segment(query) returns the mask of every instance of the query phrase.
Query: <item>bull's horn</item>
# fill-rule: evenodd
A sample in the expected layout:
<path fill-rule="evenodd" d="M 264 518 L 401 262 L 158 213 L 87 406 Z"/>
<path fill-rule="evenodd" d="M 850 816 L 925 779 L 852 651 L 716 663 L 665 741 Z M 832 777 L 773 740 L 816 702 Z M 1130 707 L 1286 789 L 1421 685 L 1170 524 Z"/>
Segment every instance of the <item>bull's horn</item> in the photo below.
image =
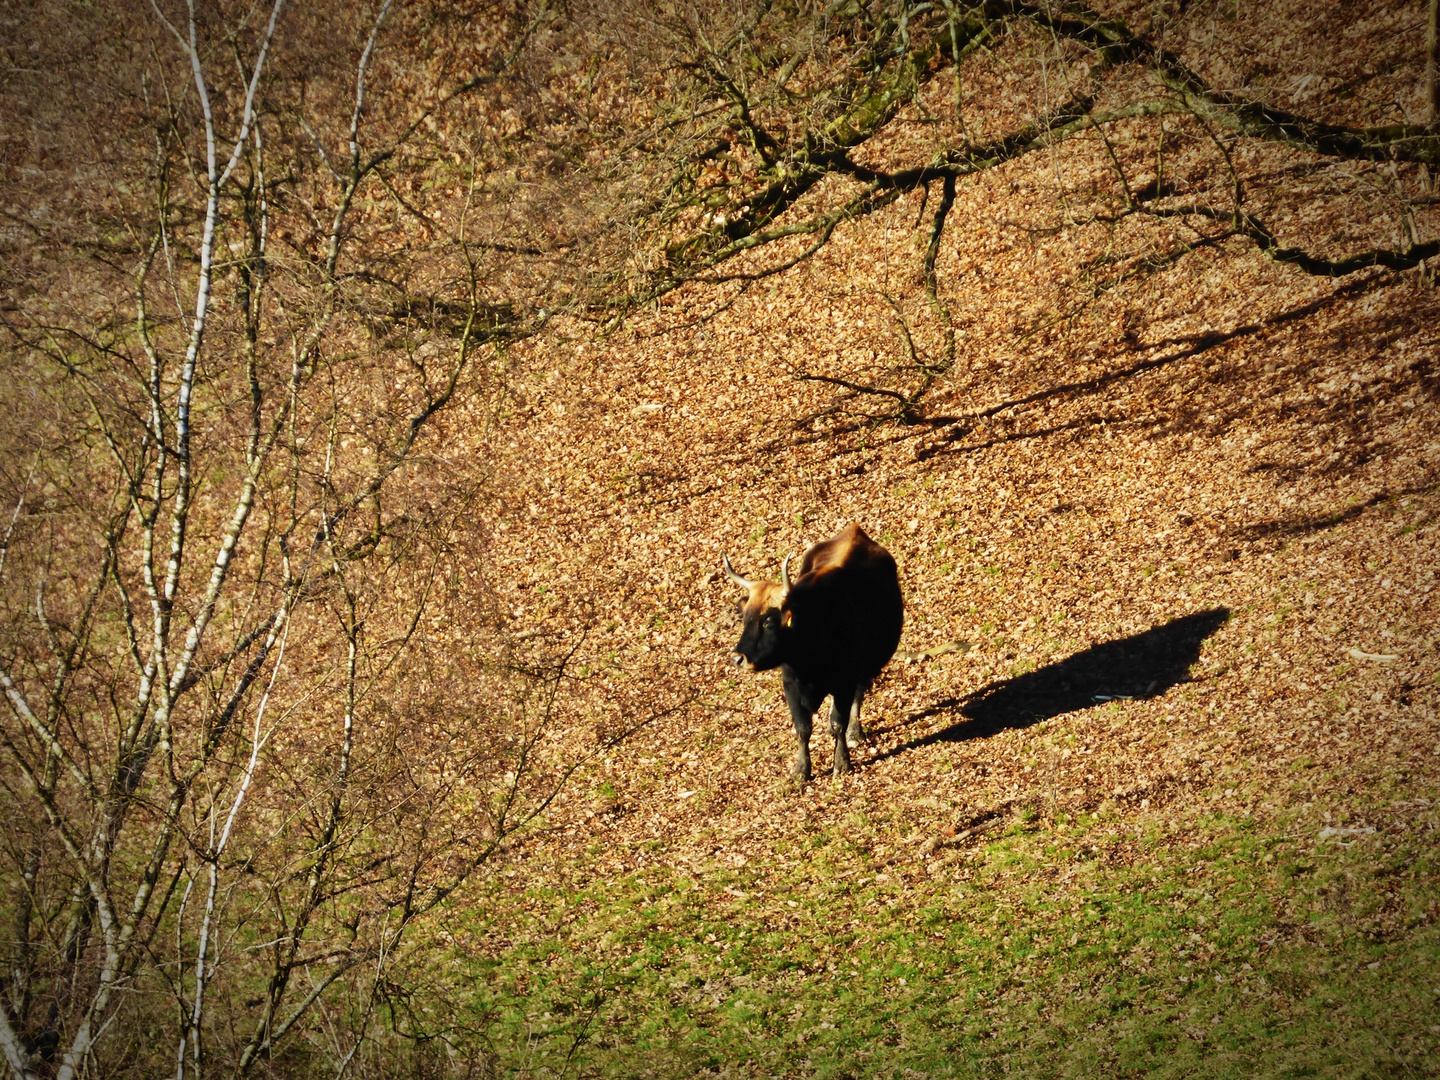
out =
<path fill-rule="evenodd" d="M 727 554 L 722 554 L 723 568 L 728 578 L 738 585 L 747 590 L 753 588 L 753 583 L 747 579 L 739 575 L 734 571 Z"/>
<path fill-rule="evenodd" d="M 791 556 L 787 556 L 782 563 L 781 578 L 782 589 L 787 593 L 790 591 L 791 585 L 788 575 L 788 566 Z"/>

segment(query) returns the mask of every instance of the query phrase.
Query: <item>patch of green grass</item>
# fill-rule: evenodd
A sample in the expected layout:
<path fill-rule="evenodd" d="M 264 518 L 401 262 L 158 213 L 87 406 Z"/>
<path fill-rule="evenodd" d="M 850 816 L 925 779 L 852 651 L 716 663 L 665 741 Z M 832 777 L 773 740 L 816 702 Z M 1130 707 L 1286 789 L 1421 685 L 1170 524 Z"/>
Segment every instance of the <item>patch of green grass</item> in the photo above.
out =
<path fill-rule="evenodd" d="M 1422 839 L 1370 833 L 1343 847 L 1297 817 L 1261 823 L 1245 815 L 1202 815 L 1177 824 L 1161 816 L 1120 819 L 1113 814 L 1039 815 L 1018 815 L 984 846 L 936 847 L 926 856 L 857 820 L 781 840 L 767 864 L 657 867 L 571 891 L 532 887 L 521 912 L 497 909 L 485 929 L 515 943 L 485 958 L 462 954 L 477 1012 L 490 1018 L 489 1038 L 511 1070 L 523 1075 L 685 1076 L 725 1066 L 734 1076 L 900 1077 L 908 1068 L 928 1076 L 1397 1077 L 1435 1075 L 1440 1058 L 1440 861 Z"/>

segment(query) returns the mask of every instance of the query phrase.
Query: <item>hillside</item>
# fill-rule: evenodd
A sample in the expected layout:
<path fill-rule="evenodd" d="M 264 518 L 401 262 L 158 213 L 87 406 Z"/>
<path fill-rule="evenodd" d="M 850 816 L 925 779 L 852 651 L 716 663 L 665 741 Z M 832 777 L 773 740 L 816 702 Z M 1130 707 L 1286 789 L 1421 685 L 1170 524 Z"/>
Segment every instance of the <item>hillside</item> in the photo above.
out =
<path fill-rule="evenodd" d="M 501 880 L 527 890 L 525 913 L 456 921 L 459 954 L 500 986 L 488 995 L 512 1036 L 630 1074 L 647 1061 L 660 1076 L 708 1066 L 728 1075 L 981 1074 L 997 1065 L 1027 1075 L 1152 1072 L 1193 1075 L 1433 1075 L 1439 1035 L 1429 1023 L 1436 973 L 1437 648 L 1432 620 L 1437 554 L 1437 295 L 1409 272 L 1306 276 L 1232 239 L 1143 262 L 1174 234 L 1094 225 L 1060 233 L 1055 161 L 1037 155 L 958 185 L 934 273 L 956 329 L 956 357 L 911 423 L 884 421 L 895 400 L 796 377 L 802 374 L 905 389 L 903 318 L 923 360 L 944 348 L 918 274 L 927 208 L 919 191 L 837 233 L 802 264 L 745 288 L 684 288 L 598 341 L 571 325 L 529 355 L 499 442 L 516 485 L 489 541 L 515 625 L 543 626 L 554 594 L 584 603 L 595 626 L 574 662 L 589 684 L 694 703 L 648 725 L 576 779 L 546 831 L 522 840 Z M 734 590 L 717 571 L 722 551 L 747 575 L 778 577 L 779 562 L 853 519 L 898 556 L 908 608 L 902 652 L 866 703 L 869 736 L 852 775 L 796 788 L 787 778 L 795 746 L 776 675 L 740 676 L 726 661 L 738 631 Z M 1095 145 L 1062 161 L 1068 179 L 1106 166 Z M 1347 223 L 1312 206 L 1306 228 L 1340 237 Z M 934 129 L 898 122 L 888 153 Z M 1253 167 L 1284 172 L 1295 159 L 1275 151 Z M 817 773 L 830 756 L 816 735 Z"/>
<path fill-rule="evenodd" d="M 912 206 L 852 228 L 803 267 L 695 327 L 700 298 L 635 321 L 604 342 L 550 347 L 505 427 L 517 483 L 490 544 L 516 624 L 544 625 L 548 595 L 585 598 L 596 626 L 574 662 L 587 679 L 694 704 L 643 729 L 575 780 L 547 830 L 521 841 L 504 876 L 535 901 L 533 923 L 496 915 L 486 937 L 460 930 L 463 956 L 552 998 L 584 984 L 582 974 L 615 983 L 600 1016 L 614 1009 L 709 1048 L 712 1064 L 733 1064 L 737 1001 L 762 993 L 782 1030 L 846 1025 L 819 1004 L 789 1017 L 778 1001 L 863 954 L 889 925 L 983 925 L 995 909 L 1015 942 L 984 963 L 1000 966 L 1013 1010 L 1030 1006 L 1035 1021 L 1064 1010 L 1046 986 L 1082 970 L 1085 990 L 1105 994 L 1112 960 L 1077 962 L 1053 929 L 1054 913 L 1138 889 L 1175 938 L 1223 921 L 1231 909 L 1246 910 L 1198 972 L 1223 978 L 1243 963 L 1243 994 L 1255 994 L 1277 1031 L 1293 1013 L 1320 1008 L 1310 1021 L 1336 1041 L 1296 1061 L 1324 1071 L 1434 1061 L 1437 1034 L 1423 1023 L 1435 972 L 1437 299 L 1411 277 L 1375 272 L 1339 281 L 1303 277 L 1250 251 L 1198 252 L 1148 283 L 1139 327 L 1081 325 L 1043 347 L 1015 340 L 1011 283 L 1080 270 L 1031 244 L 1019 225 L 1029 204 L 1010 191 L 1045 178 L 1003 175 L 956 200 L 955 298 L 969 313 L 958 368 L 943 383 L 944 423 L 874 426 L 852 418 L 859 405 L 794 377 L 794 367 L 856 362 L 897 352 L 892 314 L 876 295 L 914 265 L 906 246 L 884 259 Z M 867 702 L 868 740 L 845 778 L 787 780 L 794 742 L 776 675 L 739 676 L 726 661 L 737 632 L 734 589 L 716 572 L 726 550 L 743 574 L 778 576 L 778 562 L 853 519 L 898 556 L 907 601 L 907 626 L 897 659 Z M 1192 998 L 1179 960 L 1130 959 L 1122 969 L 1136 1009 L 1166 1016 L 1176 1031 Z M 625 998 L 631 980 L 702 980 L 694 1015 L 675 1026 Z M 1345 978 L 1363 1019 L 1334 1020 L 1326 974 L 1334 950 L 1364 974 Z M 666 896 L 693 907 L 694 939 L 650 945 Z M 1146 955 L 1129 914 L 1082 940 Z M 939 945 L 915 943 L 881 956 L 911 977 Z M 516 956 L 547 955 L 549 941 L 594 951 L 511 972 Z M 1198 999 L 1202 1011 L 1230 1019 L 1246 998 Z M 590 1036 L 621 1051 L 648 1027 Z M 703 939 L 720 925 L 743 936 L 726 950 Z M 902 1046 L 907 1005 L 886 1001 Z M 964 969 L 944 972 L 948 992 L 965 994 Z M 1257 1053 L 1258 1031 L 1236 1045 L 1237 1062 Z M 1158 1067 L 1158 1059 L 1123 1060 L 1124 1069 Z"/>
<path fill-rule="evenodd" d="M 825 4 L 380 6 L 142 11 L 38 7 L 15 13 L 3 164 L 14 202 L 0 226 L 4 345 L 0 568 L 5 987 L 0 1038 L 10 1075 L 579 1076 L 1440 1076 L 1440 651 L 1435 624 L 1440 502 L 1440 142 L 1431 3 Z M 789 778 L 796 745 L 777 675 L 733 667 L 739 596 L 720 564 L 761 579 L 851 521 L 896 556 L 907 609 L 901 648 L 867 699 L 853 773 L 833 778 L 822 716 L 811 783 Z"/>

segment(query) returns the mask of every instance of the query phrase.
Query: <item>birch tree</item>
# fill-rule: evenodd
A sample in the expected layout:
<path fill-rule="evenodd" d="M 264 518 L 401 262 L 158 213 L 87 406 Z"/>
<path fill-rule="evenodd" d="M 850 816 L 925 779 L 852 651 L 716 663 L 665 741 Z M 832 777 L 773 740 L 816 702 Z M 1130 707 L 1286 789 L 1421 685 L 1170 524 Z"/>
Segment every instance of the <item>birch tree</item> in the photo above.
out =
<path fill-rule="evenodd" d="M 545 809 L 576 762 L 556 764 L 542 752 L 571 645 L 524 672 L 505 664 L 501 637 L 475 656 L 488 624 L 474 489 L 446 484 L 435 432 L 462 400 L 460 423 L 480 423 L 507 350 L 545 322 L 498 299 L 481 262 L 496 238 L 475 235 L 480 139 L 425 143 L 437 117 L 502 84 L 527 46 L 538 15 L 521 7 L 485 10 L 461 60 L 433 69 L 384 63 L 391 24 L 415 16 L 383 0 L 363 10 L 155 3 L 115 29 L 134 66 L 95 78 L 135 78 L 64 147 L 66 184 L 29 190 L 31 215 L 8 218 L 5 377 L 16 411 L 6 430 L 6 526 L 0 548 L 5 621 L 0 636 L 0 783 L 4 783 L 6 960 L 0 1038 L 9 1075 L 244 1075 L 283 1058 L 288 1040 L 325 1044 L 333 1069 L 351 1066 L 409 930 L 492 857 L 511 832 Z M 396 164 L 420 145 L 442 168 L 448 199 L 428 215 L 404 196 Z M 441 592 L 475 621 L 461 659 L 417 646 L 417 629 L 433 627 Z M 441 733 L 432 696 L 395 697 L 396 677 L 455 678 L 463 661 L 470 683 L 446 698 L 453 715 Z M 68 58 L 75 76 L 92 40 Z M 59 104 L 72 122 L 85 100 Z"/>

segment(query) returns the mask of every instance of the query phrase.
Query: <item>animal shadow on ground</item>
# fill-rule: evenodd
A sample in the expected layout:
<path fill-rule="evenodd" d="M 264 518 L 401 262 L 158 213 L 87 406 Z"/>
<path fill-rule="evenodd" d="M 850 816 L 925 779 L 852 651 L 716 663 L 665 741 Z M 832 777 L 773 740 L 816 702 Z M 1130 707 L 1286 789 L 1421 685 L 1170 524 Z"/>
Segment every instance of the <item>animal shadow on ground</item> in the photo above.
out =
<path fill-rule="evenodd" d="M 1022 729 L 1049 718 L 1118 699 L 1147 699 L 1163 694 L 1169 687 L 1189 680 L 1189 668 L 1198 660 L 1201 644 L 1229 618 L 1229 609 L 1217 608 L 1186 615 L 1138 634 L 1094 645 L 1059 662 L 1012 678 L 993 682 L 964 697 L 944 699 L 906 719 L 908 724 L 956 711 L 964 718 L 937 732 L 902 744 L 878 755 L 876 760 L 939 742 L 959 742 L 992 736 L 1006 729 Z"/>

